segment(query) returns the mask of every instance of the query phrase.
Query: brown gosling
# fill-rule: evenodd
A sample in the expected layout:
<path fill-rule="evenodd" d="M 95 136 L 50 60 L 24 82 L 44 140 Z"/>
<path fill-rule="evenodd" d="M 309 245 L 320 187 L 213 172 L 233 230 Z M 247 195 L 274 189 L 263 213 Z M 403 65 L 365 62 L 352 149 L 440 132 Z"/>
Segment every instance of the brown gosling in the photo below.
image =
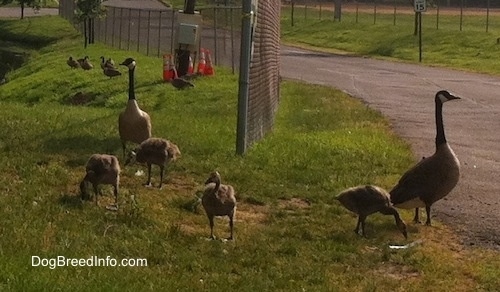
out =
<path fill-rule="evenodd" d="M 129 68 L 129 83 L 128 102 L 125 110 L 119 116 L 119 134 L 122 144 L 124 157 L 126 154 L 126 142 L 131 142 L 139 144 L 151 137 L 151 120 L 149 114 L 139 108 L 135 95 L 134 80 L 134 74 L 136 66 L 136 61 L 132 58 L 128 58 L 120 64 Z"/>
<path fill-rule="evenodd" d="M 119 162 L 116 156 L 104 154 L 93 154 L 89 159 L 86 165 L 86 174 L 80 184 L 81 198 L 84 199 L 87 190 L 86 183 L 92 183 L 95 197 L 95 203 L 98 207 L 98 185 L 103 184 L 111 185 L 114 187 L 115 205 L 117 206 L 118 202 L 118 198 L 120 175 L 120 169 Z"/>
<path fill-rule="evenodd" d="M 398 228 L 405 238 L 407 238 L 406 224 L 402 220 L 397 210 L 391 205 L 390 200 L 389 193 L 383 189 L 379 187 L 371 185 L 367 185 L 365 186 L 360 186 L 349 188 L 343 191 L 336 197 L 344 207 L 358 215 L 358 221 L 354 231 L 359 234 L 360 225 L 361 227 L 362 235 L 365 236 L 365 221 L 367 216 L 374 213 L 379 212 L 385 215 L 393 215 L 395 219 Z"/>
<path fill-rule="evenodd" d="M 80 66 L 79 62 L 76 60 L 71 56 L 70 56 L 67 61 L 68 66 L 69 66 L 73 69 L 79 68 Z"/>
<path fill-rule="evenodd" d="M 180 157 L 181 153 L 177 145 L 167 140 L 159 138 L 149 138 L 140 144 L 135 150 L 130 152 L 125 163 L 125 165 L 136 163 L 146 163 L 148 168 L 148 178 L 145 184 L 146 186 L 151 187 L 151 167 L 153 164 L 160 166 L 160 178 L 159 189 L 163 188 L 162 187 L 164 172 L 164 168 L 168 166 L 169 163 L 176 160 Z"/>
<path fill-rule="evenodd" d="M 205 182 L 206 186 L 201 200 L 205 211 L 209 220 L 210 228 L 211 231 L 210 236 L 211 239 L 216 239 L 213 233 L 214 223 L 214 216 L 229 216 L 230 237 L 227 240 L 233 240 L 233 228 L 234 224 L 233 222 L 236 210 L 236 201 L 234 188 L 230 185 L 221 184 L 221 179 L 220 175 L 217 171 L 213 171 Z"/>
<path fill-rule="evenodd" d="M 435 153 L 431 156 L 423 159 L 418 163 L 407 171 L 400 179 L 396 186 L 390 191 L 391 201 L 396 208 L 410 209 L 415 208 L 414 223 L 420 223 L 419 216 L 419 207 L 425 207 L 427 216 L 426 225 L 431 226 L 431 208 L 432 204 L 448 195 L 458 183 L 460 175 L 460 167 L 459 160 L 446 140 L 445 136 L 442 113 L 442 107 L 444 102 L 461 98 L 451 94 L 447 91 L 442 90 L 437 92 L 435 96 L 435 111 L 436 133 L 435 142 L 436 148 Z"/>

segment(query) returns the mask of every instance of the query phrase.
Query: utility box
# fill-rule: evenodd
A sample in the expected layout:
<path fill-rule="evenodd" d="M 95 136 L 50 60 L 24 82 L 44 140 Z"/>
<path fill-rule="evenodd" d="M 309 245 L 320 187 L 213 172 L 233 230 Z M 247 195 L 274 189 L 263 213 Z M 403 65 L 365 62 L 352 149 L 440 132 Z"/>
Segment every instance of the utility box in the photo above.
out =
<path fill-rule="evenodd" d="M 176 51 L 180 49 L 184 50 L 188 50 L 192 52 L 199 52 L 199 47 L 202 25 L 202 17 L 197 10 L 194 14 L 186 14 L 182 11 L 178 11 L 181 12 L 177 14 L 177 19 L 175 32 L 176 32 L 175 36 L 174 49 Z"/>
<path fill-rule="evenodd" d="M 190 45 L 196 45 L 198 38 L 198 30 L 199 26 L 197 24 L 181 23 L 179 24 L 178 33 L 178 42 L 179 44 Z"/>

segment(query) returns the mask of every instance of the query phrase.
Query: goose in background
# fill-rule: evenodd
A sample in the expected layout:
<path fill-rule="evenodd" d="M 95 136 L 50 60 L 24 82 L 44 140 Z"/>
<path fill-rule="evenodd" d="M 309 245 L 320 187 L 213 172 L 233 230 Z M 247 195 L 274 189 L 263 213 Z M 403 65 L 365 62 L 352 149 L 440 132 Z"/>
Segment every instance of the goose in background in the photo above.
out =
<path fill-rule="evenodd" d="M 106 67 L 106 65 L 103 69 L 103 73 L 111 79 L 112 77 L 121 76 L 122 74 L 117 68 L 111 67 Z"/>
<path fill-rule="evenodd" d="M 100 65 L 103 70 L 106 68 L 115 68 L 116 70 L 115 63 L 111 58 L 109 58 L 106 60 L 104 56 L 102 56 L 100 57 L 101 61 Z"/>
<path fill-rule="evenodd" d="M 67 61 L 68 66 L 69 66 L 73 69 L 79 68 L 80 67 L 80 63 L 71 56 L 70 55 Z"/>
<path fill-rule="evenodd" d="M 151 137 L 151 120 L 149 114 L 140 109 L 136 101 L 134 83 L 134 74 L 136 66 L 136 61 L 132 58 L 128 58 L 119 65 L 126 66 L 129 70 L 129 83 L 128 102 L 125 110 L 121 113 L 120 113 L 118 122 L 119 134 L 123 149 L 123 154 L 125 157 L 126 151 L 126 142 L 131 142 L 139 144 Z"/>
<path fill-rule="evenodd" d="M 385 215 L 393 215 L 395 219 L 396 225 L 405 238 L 407 238 L 407 232 L 406 225 L 402 220 L 397 210 L 392 205 L 390 201 L 389 193 L 383 189 L 379 187 L 371 185 L 364 186 L 359 186 L 346 189 L 337 195 L 336 199 L 347 209 L 357 214 L 358 214 L 358 221 L 354 231 L 358 234 L 361 226 L 362 235 L 365 236 L 365 221 L 367 216 L 377 212 L 379 212 Z"/>
<path fill-rule="evenodd" d="M 424 158 L 404 174 L 394 188 L 390 191 L 391 201 L 396 208 L 410 209 L 415 208 L 414 222 L 419 223 L 419 207 L 425 207 L 427 216 L 426 225 L 431 225 L 431 208 L 432 204 L 448 195 L 458 183 L 460 175 L 460 169 L 459 160 L 446 140 L 443 122 L 442 111 L 443 103 L 452 100 L 461 98 L 444 90 L 436 92 L 435 99 L 435 111 L 436 133 L 435 142 L 436 148 L 435 153 L 431 156 Z"/>
<path fill-rule="evenodd" d="M 94 67 L 93 66 L 90 61 L 88 56 L 86 56 L 82 59 L 78 59 L 78 63 L 79 63 L 82 69 L 86 70 L 90 70 Z"/>
<path fill-rule="evenodd" d="M 234 216 L 236 211 L 236 201 L 234 188 L 230 185 L 221 184 L 221 177 L 218 171 L 213 171 L 205 182 L 206 186 L 202 198 L 202 204 L 209 220 L 210 227 L 211 231 L 210 238 L 215 239 L 213 232 L 214 224 L 214 216 L 229 216 L 230 235 L 229 240 L 233 239 Z"/>
<path fill-rule="evenodd" d="M 180 90 L 183 89 L 190 87 L 194 87 L 194 84 L 187 80 L 183 78 L 178 77 L 178 74 L 176 69 L 174 67 L 174 78 L 172 78 L 171 83 L 174 87 Z"/>

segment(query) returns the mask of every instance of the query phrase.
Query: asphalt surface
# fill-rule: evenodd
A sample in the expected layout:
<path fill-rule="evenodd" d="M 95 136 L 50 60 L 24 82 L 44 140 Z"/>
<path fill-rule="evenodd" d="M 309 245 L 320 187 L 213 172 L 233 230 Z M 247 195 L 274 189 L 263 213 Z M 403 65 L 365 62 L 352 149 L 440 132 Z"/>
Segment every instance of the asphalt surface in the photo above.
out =
<path fill-rule="evenodd" d="M 480 245 L 500 249 L 500 146 L 500 99 L 497 95 L 497 91 L 500 86 L 500 77 L 402 63 L 398 63 L 350 56 L 320 53 L 283 46 L 281 58 L 281 75 L 286 78 L 335 87 L 363 100 L 370 106 L 388 117 L 395 132 L 409 142 L 417 160 L 433 154 L 435 133 L 434 110 L 434 95 L 438 90 L 446 89 L 462 97 L 460 101 L 452 101 L 444 105 L 444 121 L 447 140 L 457 155 L 461 163 L 461 178 L 456 188 L 444 199 L 434 204 L 433 215 L 443 222 L 448 224 L 461 234 L 465 245 Z M 20 10 L 14 8 L 0 8 L 0 17 L 20 17 Z M 57 9 L 43 10 L 36 14 L 30 9 L 26 9 L 26 16 L 49 14 L 57 14 Z"/>
<path fill-rule="evenodd" d="M 290 47 L 283 46 L 281 63 L 282 77 L 335 87 L 363 100 L 370 106 L 388 117 L 395 132 L 411 144 L 416 160 L 434 153 L 435 126 L 434 111 L 434 96 L 437 91 L 445 89 L 460 96 L 462 100 L 446 103 L 443 110 L 446 138 L 461 162 L 461 178 L 456 188 L 444 199 L 434 204 L 433 211 L 438 219 L 449 224 L 463 236 L 464 243 L 468 245 L 485 245 L 500 249 L 500 121 L 500 99 L 497 92 L 500 87 L 500 78 L 481 74 L 475 74 L 452 70 L 348 56 L 318 53 Z"/>

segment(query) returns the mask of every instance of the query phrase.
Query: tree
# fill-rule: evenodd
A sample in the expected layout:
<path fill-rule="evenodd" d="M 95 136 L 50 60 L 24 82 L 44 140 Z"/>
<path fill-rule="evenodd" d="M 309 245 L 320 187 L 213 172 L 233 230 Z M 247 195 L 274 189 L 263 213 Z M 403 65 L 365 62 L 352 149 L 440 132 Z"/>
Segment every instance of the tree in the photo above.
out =
<path fill-rule="evenodd" d="M 25 18 L 24 17 L 24 8 L 27 7 L 31 7 L 36 10 L 40 9 L 40 1 L 38 0 L 1 0 L 0 5 L 6 5 L 15 2 L 19 3 L 19 4 L 21 8 L 21 19 Z"/>
<path fill-rule="evenodd" d="M 78 23 L 83 23 L 85 41 L 84 46 L 87 47 L 87 44 L 91 44 L 94 43 L 94 19 L 101 17 L 105 15 L 105 10 L 102 4 L 102 0 L 77 0 L 76 5 L 76 19 Z"/>

